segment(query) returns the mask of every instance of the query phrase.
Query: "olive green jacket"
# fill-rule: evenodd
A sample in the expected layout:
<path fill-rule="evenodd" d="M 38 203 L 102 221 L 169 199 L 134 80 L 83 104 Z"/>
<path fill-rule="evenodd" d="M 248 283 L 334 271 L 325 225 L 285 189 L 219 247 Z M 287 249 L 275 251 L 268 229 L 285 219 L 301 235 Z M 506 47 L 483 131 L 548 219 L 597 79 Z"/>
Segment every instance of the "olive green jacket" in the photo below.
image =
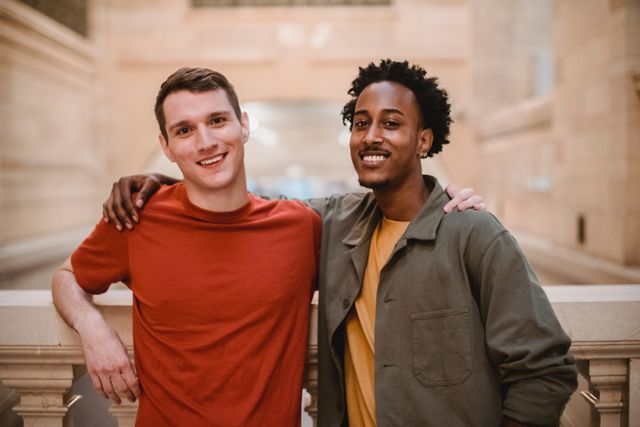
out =
<path fill-rule="evenodd" d="M 576 387 L 576 370 L 573 358 L 568 353 L 570 340 L 560 327 L 546 296 L 515 240 L 490 213 L 473 211 L 445 213 L 442 208 L 449 199 L 435 178 L 425 176 L 425 181 L 432 190 L 427 202 L 399 240 L 381 272 L 376 305 L 375 342 L 375 394 L 377 427 L 398 426 L 442 427 L 498 426 L 503 414 L 525 423 L 540 425 L 556 425 L 569 397 Z M 372 193 L 342 195 L 308 202 L 323 218 L 323 235 L 319 274 L 319 426 L 326 427 L 346 425 L 343 359 L 345 335 L 344 321 L 360 291 L 372 233 L 381 216 Z"/>

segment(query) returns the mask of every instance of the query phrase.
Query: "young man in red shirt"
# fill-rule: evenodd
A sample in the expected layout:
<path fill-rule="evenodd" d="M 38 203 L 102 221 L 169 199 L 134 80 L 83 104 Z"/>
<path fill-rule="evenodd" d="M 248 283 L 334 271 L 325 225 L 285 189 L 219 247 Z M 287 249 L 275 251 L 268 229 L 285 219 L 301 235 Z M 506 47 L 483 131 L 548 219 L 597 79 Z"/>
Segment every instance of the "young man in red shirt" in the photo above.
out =
<path fill-rule="evenodd" d="M 140 400 L 136 426 L 248 426 L 257 425 L 294 426 L 300 424 L 301 389 L 307 337 L 310 302 L 316 276 L 321 227 L 318 214 L 296 201 L 268 201 L 247 193 L 244 163 L 244 145 L 249 135 L 248 117 L 242 113 L 233 87 L 222 74 L 206 69 L 184 67 L 170 76 L 159 89 L 155 109 L 160 129 L 160 144 L 167 157 L 178 165 L 184 176 L 183 183 L 161 189 L 145 209 L 145 220 L 134 233 L 120 233 L 102 220 L 53 277 L 53 302 L 64 320 L 80 334 L 84 357 L 95 388 L 117 403 L 121 397 Z M 92 303 L 90 295 L 105 292 L 112 283 L 123 281 L 133 292 L 133 329 L 135 368 L 131 365 L 122 342 Z"/>

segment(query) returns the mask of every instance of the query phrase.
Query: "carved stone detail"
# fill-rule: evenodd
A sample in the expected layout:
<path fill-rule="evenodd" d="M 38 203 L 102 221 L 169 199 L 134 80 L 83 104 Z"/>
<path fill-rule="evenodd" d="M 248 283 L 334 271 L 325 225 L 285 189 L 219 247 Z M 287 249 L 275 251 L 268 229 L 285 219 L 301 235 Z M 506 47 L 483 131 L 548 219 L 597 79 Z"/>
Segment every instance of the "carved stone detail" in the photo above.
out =
<path fill-rule="evenodd" d="M 134 427 L 135 423 L 136 416 L 138 408 L 138 401 L 132 403 L 127 400 L 123 400 L 121 404 L 119 405 L 114 404 L 109 408 L 109 412 L 118 420 L 118 427 Z"/>
<path fill-rule="evenodd" d="M 594 402 L 594 406 L 600 415 L 600 427 L 621 427 L 624 404 L 623 397 L 623 390 L 627 382 L 628 360 L 620 359 L 616 360 L 591 360 L 589 364 L 589 374 L 591 383 L 599 392 L 599 398 Z"/>
<path fill-rule="evenodd" d="M 63 427 L 63 421 L 70 405 L 76 401 L 78 397 L 68 397 L 67 393 L 73 381 L 73 370 L 72 365 L 37 365 L 0 365 L 0 376 L 4 385 L 17 391 L 20 397 L 19 403 L 14 407 L 14 411 L 24 419 L 24 427 Z"/>

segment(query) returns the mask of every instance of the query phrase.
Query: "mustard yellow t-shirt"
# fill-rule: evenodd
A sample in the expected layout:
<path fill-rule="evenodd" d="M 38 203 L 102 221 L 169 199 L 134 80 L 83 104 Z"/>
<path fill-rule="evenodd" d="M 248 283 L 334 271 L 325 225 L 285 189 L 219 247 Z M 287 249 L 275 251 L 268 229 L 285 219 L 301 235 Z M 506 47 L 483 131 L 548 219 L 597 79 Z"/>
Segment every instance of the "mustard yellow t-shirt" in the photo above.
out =
<path fill-rule="evenodd" d="M 370 246 L 368 262 L 365 270 L 361 292 L 347 318 L 346 326 L 347 340 L 344 363 L 345 367 L 346 395 L 349 423 L 350 427 L 363 427 L 376 426 L 374 377 L 375 371 L 375 325 L 377 292 L 381 270 L 390 256 L 396 243 L 405 231 L 409 223 L 390 220 L 384 217 L 375 229 Z"/>

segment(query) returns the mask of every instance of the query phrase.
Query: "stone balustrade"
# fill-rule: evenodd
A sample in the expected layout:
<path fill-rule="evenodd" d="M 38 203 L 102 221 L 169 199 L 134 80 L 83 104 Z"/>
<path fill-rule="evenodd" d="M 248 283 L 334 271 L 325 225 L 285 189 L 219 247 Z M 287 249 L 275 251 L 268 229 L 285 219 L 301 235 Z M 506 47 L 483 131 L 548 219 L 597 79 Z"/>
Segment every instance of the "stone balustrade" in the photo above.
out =
<path fill-rule="evenodd" d="M 545 288 L 564 328 L 573 338 L 572 350 L 577 359 L 583 379 L 580 388 L 568 406 L 562 421 L 563 426 L 640 427 L 640 285 L 574 285 L 570 286 L 550 286 Z M 63 427 L 68 409 L 81 398 L 70 393 L 71 386 L 84 371 L 79 339 L 64 323 L 53 308 L 49 291 L 0 291 L 0 379 L 5 389 L 5 396 L 0 395 L 0 421 L 3 411 L 11 408 L 24 419 L 24 427 Z M 113 290 L 94 299 L 103 314 L 120 335 L 131 352 L 131 294 L 125 290 Z M 314 302 L 307 365 L 304 387 L 310 394 L 305 410 L 315 420 L 317 413 L 316 397 L 317 389 L 317 310 Z M 118 421 L 118 426 L 134 426 L 136 404 L 123 403 L 122 405 L 112 405 L 109 411 Z"/>

